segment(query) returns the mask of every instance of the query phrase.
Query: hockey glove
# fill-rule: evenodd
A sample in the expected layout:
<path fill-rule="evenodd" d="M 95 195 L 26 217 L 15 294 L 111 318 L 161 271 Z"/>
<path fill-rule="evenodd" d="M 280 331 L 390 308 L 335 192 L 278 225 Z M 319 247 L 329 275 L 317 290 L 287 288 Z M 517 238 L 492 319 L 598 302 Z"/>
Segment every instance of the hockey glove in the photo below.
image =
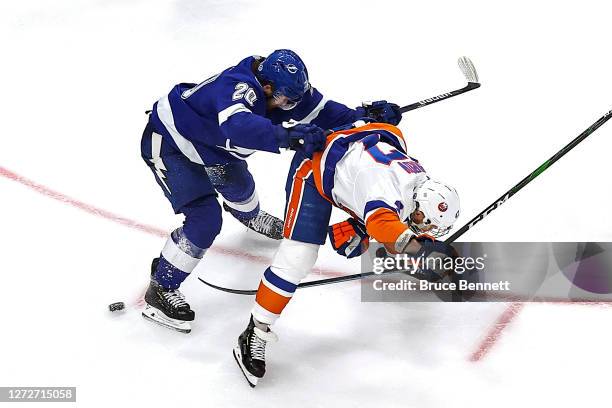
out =
<path fill-rule="evenodd" d="M 353 218 L 349 218 L 348 220 L 328 226 L 328 233 L 332 246 L 336 251 L 339 254 L 348 258 L 351 258 L 359 256 L 365 252 L 369 245 L 369 238 L 364 226 Z"/>
<path fill-rule="evenodd" d="M 290 149 L 303 152 L 308 158 L 312 158 L 314 152 L 323 150 L 325 146 L 326 137 L 323 130 L 316 125 L 308 124 L 297 124 L 290 127 L 276 126 L 276 135 L 279 142 L 279 147 L 284 148 L 290 148 Z"/>
<path fill-rule="evenodd" d="M 421 275 L 422 278 L 432 282 L 440 280 L 447 275 L 451 275 L 454 271 L 454 263 L 458 255 L 457 251 L 452 246 L 441 241 L 437 241 L 431 237 L 426 235 L 422 235 L 413 238 L 420 243 L 420 248 L 414 256 L 420 263 L 420 268 L 416 275 Z"/>
<path fill-rule="evenodd" d="M 356 108 L 356 110 L 360 116 L 370 118 L 377 122 L 388 123 L 394 125 L 398 125 L 403 117 L 397 104 L 389 103 L 384 100 L 380 101 L 368 102 L 364 102 L 361 107 Z"/>

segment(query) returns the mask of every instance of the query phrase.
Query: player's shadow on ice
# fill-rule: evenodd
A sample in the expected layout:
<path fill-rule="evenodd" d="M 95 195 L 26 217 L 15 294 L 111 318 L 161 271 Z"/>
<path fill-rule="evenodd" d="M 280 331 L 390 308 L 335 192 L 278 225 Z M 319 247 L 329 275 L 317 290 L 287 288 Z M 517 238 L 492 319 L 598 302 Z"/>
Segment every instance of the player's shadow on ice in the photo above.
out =
<path fill-rule="evenodd" d="M 275 252 L 280 244 L 281 240 L 275 240 L 262 235 L 245 227 L 227 236 L 233 238 L 232 243 L 238 248 L 246 250 L 255 255 L 262 255 Z"/>

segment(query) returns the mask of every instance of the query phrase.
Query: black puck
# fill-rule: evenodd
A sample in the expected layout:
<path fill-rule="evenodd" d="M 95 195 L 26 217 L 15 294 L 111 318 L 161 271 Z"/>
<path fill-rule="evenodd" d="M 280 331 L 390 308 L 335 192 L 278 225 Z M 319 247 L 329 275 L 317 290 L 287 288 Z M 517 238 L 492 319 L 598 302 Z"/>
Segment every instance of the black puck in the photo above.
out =
<path fill-rule="evenodd" d="M 117 302 L 110 304 L 108 307 L 111 312 L 121 311 L 121 310 L 125 309 L 125 303 L 123 302 Z"/>

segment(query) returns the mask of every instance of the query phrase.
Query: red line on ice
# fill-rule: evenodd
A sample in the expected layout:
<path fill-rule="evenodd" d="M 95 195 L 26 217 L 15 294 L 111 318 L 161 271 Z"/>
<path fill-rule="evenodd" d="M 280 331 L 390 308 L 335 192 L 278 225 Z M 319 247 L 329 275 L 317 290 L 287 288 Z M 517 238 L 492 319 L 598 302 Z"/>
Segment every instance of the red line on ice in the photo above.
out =
<path fill-rule="evenodd" d="M 84 211 L 88 213 L 139 231 L 163 238 L 168 237 L 168 232 L 162 229 L 135 221 L 76 199 L 45 186 L 0 166 L 0 176 L 21 184 L 43 195 Z M 470 357 L 470 361 L 476 362 L 483 359 L 498 340 L 504 330 L 518 314 L 523 307 L 523 303 L 512 303 L 500 316 L 478 348 Z M 271 259 L 255 255 L 233 248 L 215 244 L 210 251 L 251 261 L 266 265 L 270 265 Z M 346 274 L 333 270 L 319 267 L 315 269 L 319 274 L 329 276 L 342 276 Z M 596 302 L 587 302 L 578 304 L 599 304 Z"/>
<path fill-rule="evenodd" d="M 40 184 L 0 166 L 0 175 L 19 183 L 41 194 L 82 210 L 89 213 L 112 221 L 121 224 L 130 228 L 138 230 L 161 237 L 166 237 L 168 233 L 156 227 L 145 225 L 102 209 L 96 207 L 70 197 Z"/>
<path fill-rule="evenodd" d="M 135 221 L 76 199 L 45 186 L 0 166 L 0 175 L 25 186 L 43 195 L 84 211 L 88 213 L 122 225 L 132 229 L 147 233 L 156 236 L 164 238 L 168 237 L 168 232 L 162 229 Z M 215 244 L 209 251 L 259 263 L 265 265 L 269 265 L 271 261 L 269 258 L 252 254 L 238 249 Z M 320 274 L 328 276 L 342 276 L 346 274 L 337 271 L 318 267 L 314 269 Z"/>
<path fill-rule="evenodd" d="M 489 352 L 497 342 L 506 328 L 516 317 L 520 312 L 524 306 L 524 303 L 513 302 L 509 305 L 504 312 L 500 315 L 476 350 L 470 355 L 469 360 L 472 362 L 477 362 L 483 359 Z"/>

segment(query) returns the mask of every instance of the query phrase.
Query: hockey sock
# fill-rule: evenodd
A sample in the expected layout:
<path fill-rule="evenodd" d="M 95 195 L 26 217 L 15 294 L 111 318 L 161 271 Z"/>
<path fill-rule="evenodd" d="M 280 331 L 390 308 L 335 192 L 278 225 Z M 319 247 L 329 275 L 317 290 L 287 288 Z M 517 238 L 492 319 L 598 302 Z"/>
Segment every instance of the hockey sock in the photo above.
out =
<path fill-rule="evenodd" d="M 253 321 L 255 326 L 264 332 L 267 332 L 269 329 L 269 324 L 268 324 L 261 322 L 254 317 L 253 316 Z"/>
<path fill-rule="evenodd" d="M 185 235 L 182 227 L 174 231 L 168 239 L 161 253 L 159 264 L 154 275 L 157 282 L 163 287 L 167 289 L 177 289 L 180 285 L 187 277 L 191 273 L 207 250 L 200 248 L 191 242 Z"/>
<path fill-rule="evenodd" d="M 256 300 L 252 314 L 257 321 L 267 324 L 273 324 L 280 315 L 282 311 L 291 299 L 297 287 L 297 283 L 291 282 L 280 276 L 269 267 L 265 272 L 258 289 L 256 296 Z"/>

